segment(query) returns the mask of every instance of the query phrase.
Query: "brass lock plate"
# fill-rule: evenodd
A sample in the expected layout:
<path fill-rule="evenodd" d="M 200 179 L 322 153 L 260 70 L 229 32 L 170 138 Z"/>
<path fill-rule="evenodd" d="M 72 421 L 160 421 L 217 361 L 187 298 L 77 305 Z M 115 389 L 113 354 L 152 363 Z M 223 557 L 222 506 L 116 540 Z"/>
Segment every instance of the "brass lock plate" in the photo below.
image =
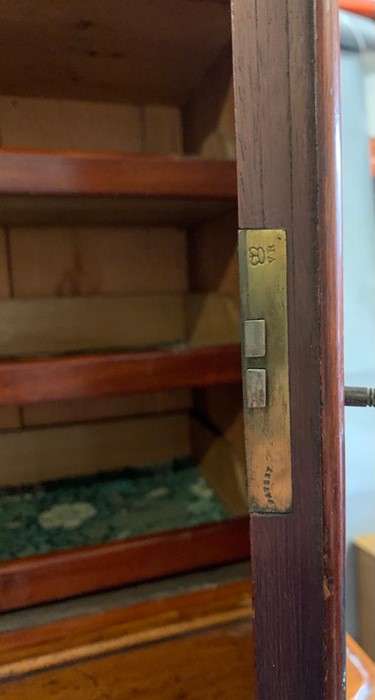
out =
<path fill-rule="evenodd" d="M 264 514 L 287 513 L 292 510 L 292 477 L 290 431 L 289 367 L 288 350 L 287 277 L 287 255 L 286 230 L 261 230 L 247 229 L 239 231 L 239 249 L 242 317 L 242 355 L 246 453 L 250 511 Z"/>

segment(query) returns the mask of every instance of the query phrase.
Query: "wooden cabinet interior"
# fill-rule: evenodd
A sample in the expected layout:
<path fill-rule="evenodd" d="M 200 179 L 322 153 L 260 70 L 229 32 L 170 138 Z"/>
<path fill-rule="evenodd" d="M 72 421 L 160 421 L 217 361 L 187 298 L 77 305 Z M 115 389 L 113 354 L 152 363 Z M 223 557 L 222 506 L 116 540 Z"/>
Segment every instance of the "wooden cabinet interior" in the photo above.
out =
<path fill-rule="evenodd" d="M 229 4 L 218 2 L 175 0 L 99 3 L 68 5 L 44 1 L 36 8 L 24 0 L 1 11 L 0 40 L 4 49 L 0 63 L 0 243 L 0 450 L 5 457 L 0 486 L 13 487 L 120 468 L 128 464 L 141 466 L 191 454 L 203 475 L 236 519 L 149 537 L 5 561 L 0 564 L 1 606 L 6 609 L 249 557 L 245 493 L 238 304 L 236 178 Z M 11 53 L 13 69 L 3 59 Z"/>

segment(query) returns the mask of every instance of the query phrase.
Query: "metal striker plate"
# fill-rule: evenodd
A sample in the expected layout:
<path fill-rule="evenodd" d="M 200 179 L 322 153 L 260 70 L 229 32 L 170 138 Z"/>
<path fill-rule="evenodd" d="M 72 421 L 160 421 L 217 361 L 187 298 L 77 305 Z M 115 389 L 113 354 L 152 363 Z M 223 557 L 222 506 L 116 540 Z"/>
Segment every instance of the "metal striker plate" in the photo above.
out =
<path fill-rule="evenodd" d="M 266 514 L 290 512 L 292 507 L 292 476 L 291 459 L 287 298 L 287 250 L 285 230 L 247 230 L 239 230 L 241 301 L 243 325 L 242 339 L 243 381 L 245 400 L 245 432 L 250 508 L 252 512 Z"/>

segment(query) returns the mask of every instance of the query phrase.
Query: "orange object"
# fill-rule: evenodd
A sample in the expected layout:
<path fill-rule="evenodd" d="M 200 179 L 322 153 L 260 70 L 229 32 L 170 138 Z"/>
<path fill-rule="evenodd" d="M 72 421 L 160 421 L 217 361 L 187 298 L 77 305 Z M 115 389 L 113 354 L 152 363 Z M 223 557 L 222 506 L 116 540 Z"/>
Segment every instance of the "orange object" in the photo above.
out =
<path fill-rule="evenodd" d="M 370 157 L 370 168 L 371 174 L 374 178 L 375 176 L 375 139 L 370 139 L 369 145 Z"/>
<path fill-rule="evenodd" d="M 349 11 L 350 12 L 374 19 L 375 19 L 375 0 L 340 0 L 339 3 L 340 9 Z"/>

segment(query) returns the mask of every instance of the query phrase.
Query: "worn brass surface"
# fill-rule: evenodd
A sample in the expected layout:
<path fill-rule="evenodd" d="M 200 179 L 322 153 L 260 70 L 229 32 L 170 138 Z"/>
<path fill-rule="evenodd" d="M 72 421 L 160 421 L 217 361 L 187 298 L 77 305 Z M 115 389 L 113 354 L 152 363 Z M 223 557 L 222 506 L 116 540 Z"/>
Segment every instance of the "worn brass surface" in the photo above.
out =
<path fill-rule="evenodd" d="M 246 453 L 247 459 L 250 511 L 258 513 L 288 513 L 292 507 L 292 481 L 290 431 L 287 295 L 287 257 L 286 234 L 285 230 L 240 230 L 239 237 L 242 318 L 243 375 Z M 265 357 L 246 357 L 245 328 L 246 321 L 264 319 L 266 331 Z M 249 395 L 249 370 L 265 370 L 266 399 L 264 408 L 261 400 L 257 408 L 253 395 Z"/>
<path fill-rule="evenodd" d="M 244 332 L 245 346 L 244 350 L 246 357 L 250 358 L 254 357 L 264 357 L 266 352 L 265 341 L 265 320 L 246 320 L 244 324 Z"/>

